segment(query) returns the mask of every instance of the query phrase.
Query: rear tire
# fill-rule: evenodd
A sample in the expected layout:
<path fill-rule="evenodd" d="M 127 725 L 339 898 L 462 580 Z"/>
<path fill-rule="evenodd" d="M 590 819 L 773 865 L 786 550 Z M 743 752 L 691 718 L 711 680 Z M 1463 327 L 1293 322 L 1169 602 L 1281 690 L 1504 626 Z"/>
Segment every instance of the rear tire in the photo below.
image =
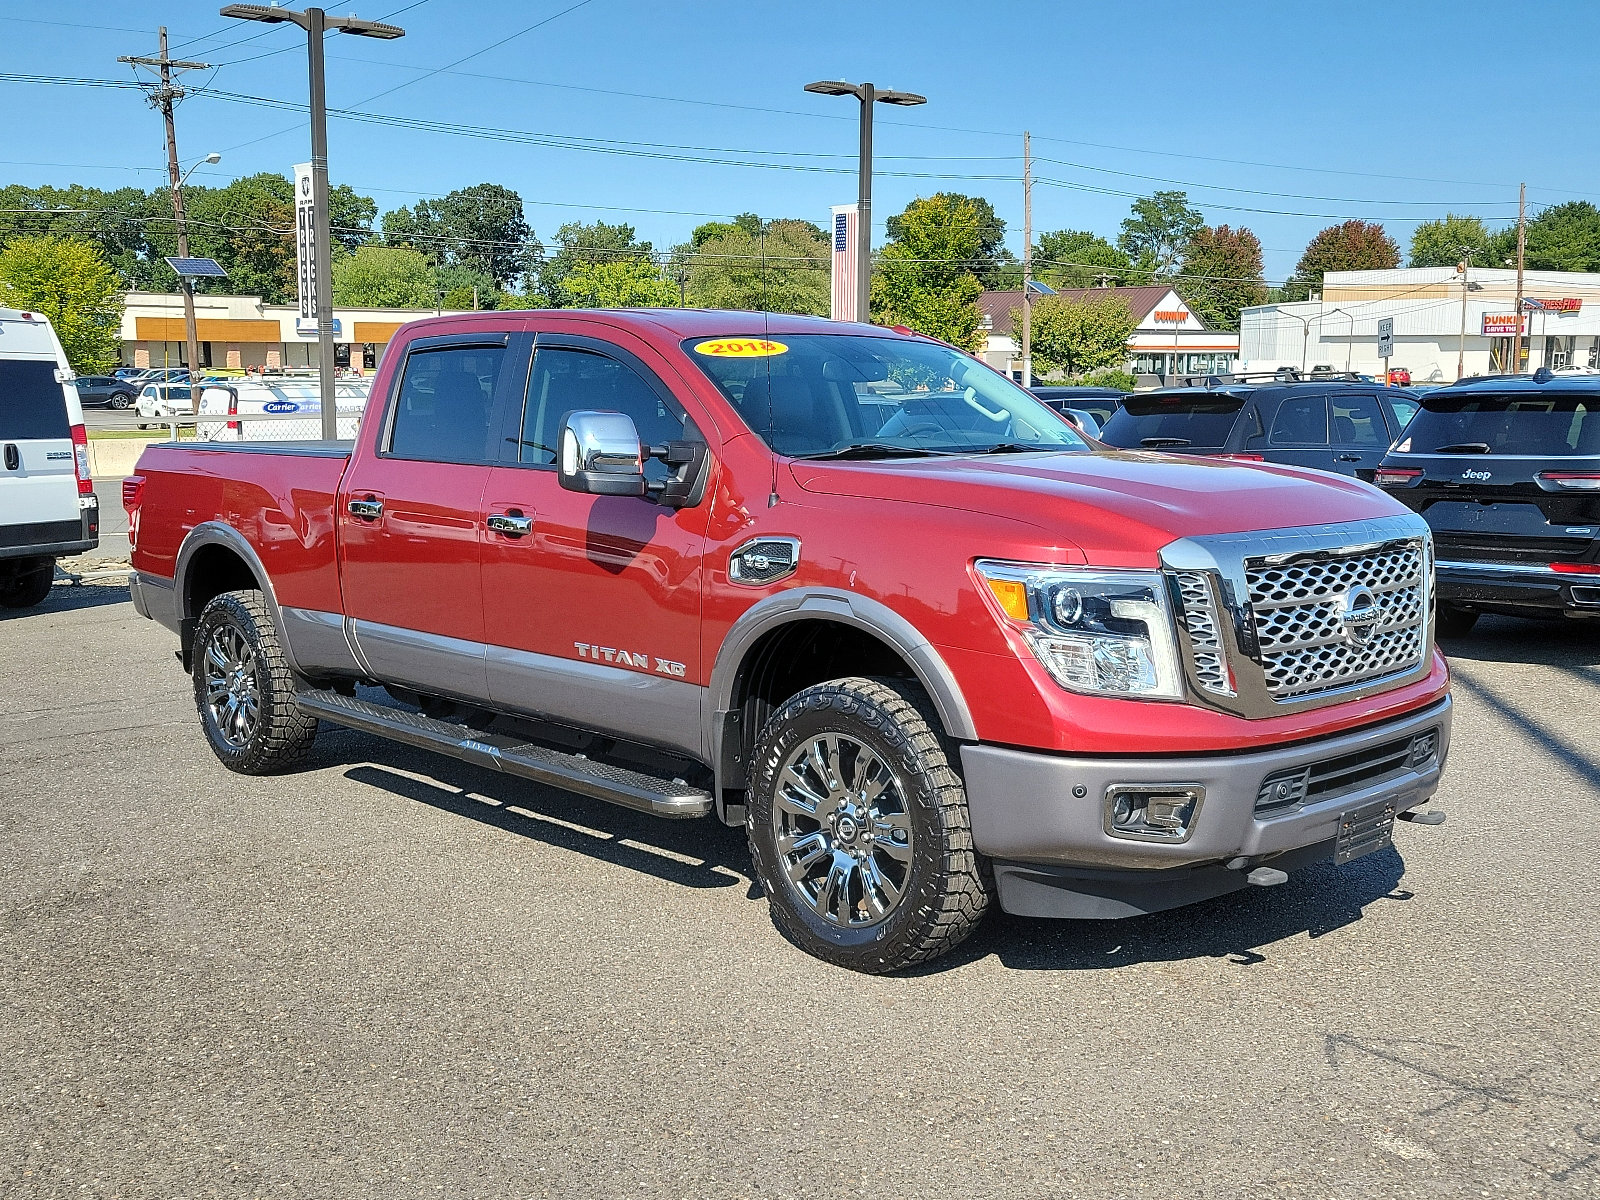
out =
<path fill-rule="evenodd" d="M 43 602 L 49 595 L 53 584 L 55 563 L 53 557 L 43 559 L 27 560 L 0 584 L 0 607 L 15 609 L 31 608 Z"/>
<path fill-rule="evenodd" d="M 297 766 L 309 753 L 317 731 L 317 720 L 302 713 L 295 699 L 292 674 L 261 591 L 243 590 L 216 595 L 204 608 L 196 625 L 192 654 L 194 693 L 203 731 L 217 758 L 231 771 L 251 775 L 273 773 Z"/>
<path fill-rule="evenodd" d="M 985 915 L 992 885 L 972 843 L 966 795 L 924 695 L 904 681 L 846 678 L 809 687 L 783 703 L 763 728 L 754 754 L 746 826 L 755 872 L 768 897 L 773 921 L 790 940 L 823 961 L 871 974 L 895 971 L 945 955 L 968 937 Z"/>
<path fill-rule="evenodd" d="M 1439 636 L 1454 638 L 1468 636 L 1481 615 L 1478 611 L 1467 610 L 1441 604 L 1436 615 L 1436 631 Z"/>

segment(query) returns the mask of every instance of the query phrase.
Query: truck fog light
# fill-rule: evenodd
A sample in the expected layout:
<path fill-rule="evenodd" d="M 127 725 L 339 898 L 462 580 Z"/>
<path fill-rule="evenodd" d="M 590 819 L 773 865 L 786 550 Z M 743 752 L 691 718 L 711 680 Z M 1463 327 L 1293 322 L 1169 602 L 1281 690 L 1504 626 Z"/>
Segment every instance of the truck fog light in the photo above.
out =
<path fill-rule="evenodd" d="M 1420 767 L 1433 759 L 1437 751 L 1437 733 L 1432 731 L 1414 737 L 1409 751 L 1408 764 L 1413 767 Z"/>
<path fill-rule="evenodd" d="M 1181 843 L 1188 839 L 1205 793 L 1204 786 L 1197 784 L 1114 784 L 1106 789 L 1104 809 L 1104 829 L 1110 836 L 1135 840 Z"/>

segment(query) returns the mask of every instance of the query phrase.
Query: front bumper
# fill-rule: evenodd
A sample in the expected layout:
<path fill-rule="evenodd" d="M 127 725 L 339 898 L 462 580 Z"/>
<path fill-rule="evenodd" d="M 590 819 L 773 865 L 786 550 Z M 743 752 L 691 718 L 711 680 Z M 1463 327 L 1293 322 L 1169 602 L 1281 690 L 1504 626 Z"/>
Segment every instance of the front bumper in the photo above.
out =
<path fill-rule="evenodd" d="M 1437 595 L 1440 602 L 1468 608 L 1555 617 L 1565 614 L 1600 617 L 1600 575 L 1569 574 L 1556 572 L 1543 565 L 1533 564 L 1438 561 L 1437 566 Z"/>
<path fill-rule="evenodd" d="M 961 747 L 975 847 L 995 862 L 1002 908 L 1027 916 L 1119 917 L 1169 908 L 1244 887 L 1248 869 L 1260 865 L 1297 866 L 1332 855 L 1341 815 L 1377 801 L 1390 801 L 1401 813 L 1425 803 L 1437 789 L 1449 746 L 1452 704 L 1448 697 L 1422 711 L 1350 733 L 1256 752 L 1181 756 L 1057 756 L 980 744 Z M 1108 793 L 1123 785 L 1205 789 L 1180 841 L 1133 840 L 1110 829 Z M 1257 810 L 1264 781 L 1309 767 L 1313 779 L 1323 779 L 1302 802 Z M 1436 732 L 1435 753 L 1424 762 L 1391 767 L 1373 776 L 1368 770 L 1430 730 Z"/>

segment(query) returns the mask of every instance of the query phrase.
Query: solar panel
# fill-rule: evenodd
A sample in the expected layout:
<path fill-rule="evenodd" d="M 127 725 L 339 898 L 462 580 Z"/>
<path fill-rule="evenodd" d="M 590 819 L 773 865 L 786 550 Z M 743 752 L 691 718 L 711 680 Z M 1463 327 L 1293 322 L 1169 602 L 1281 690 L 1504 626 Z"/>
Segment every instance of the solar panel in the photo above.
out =
<path fill-rule="evenodd" d="M 195 257 L 168 257 L 164 259 L 180 277 L 193 278 L 228 278 L 227 273 L 214 259 Z"/>

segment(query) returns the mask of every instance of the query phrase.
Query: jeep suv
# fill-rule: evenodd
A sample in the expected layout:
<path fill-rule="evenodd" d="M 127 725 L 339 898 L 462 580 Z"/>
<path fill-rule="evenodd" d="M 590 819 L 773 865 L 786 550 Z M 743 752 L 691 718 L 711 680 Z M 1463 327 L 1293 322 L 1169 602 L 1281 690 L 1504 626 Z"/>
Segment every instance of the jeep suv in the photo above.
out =
<path fill-rule="evenodd" d="M 1208 386 L 1165 389 L 1129 396 L 1099 435 L 1106 444 L 1127 449 L 1149 449 L 1172 453 L 1209 455 L 1313 468 L 1370 479 L 1384 454 L 1419 405 L 1416 399 L 1403 390 L 1347 380 L 1276 379 L 1260 382 L 1221 380 Z"/>
<path fill-rule="evenodd" d="M 1439 629 L 1451 635 L 1467 633 L 1482 612 L 1539 617 L 1600 617 L 1600 377 L 1558 377 L 1543 369 L 1534 375 L 1475 378 L 1428 392 L 1404 436 L 1383 461 L 1374 481 L 1424 517 L 1433 529 L 1438 565 Z"/>

